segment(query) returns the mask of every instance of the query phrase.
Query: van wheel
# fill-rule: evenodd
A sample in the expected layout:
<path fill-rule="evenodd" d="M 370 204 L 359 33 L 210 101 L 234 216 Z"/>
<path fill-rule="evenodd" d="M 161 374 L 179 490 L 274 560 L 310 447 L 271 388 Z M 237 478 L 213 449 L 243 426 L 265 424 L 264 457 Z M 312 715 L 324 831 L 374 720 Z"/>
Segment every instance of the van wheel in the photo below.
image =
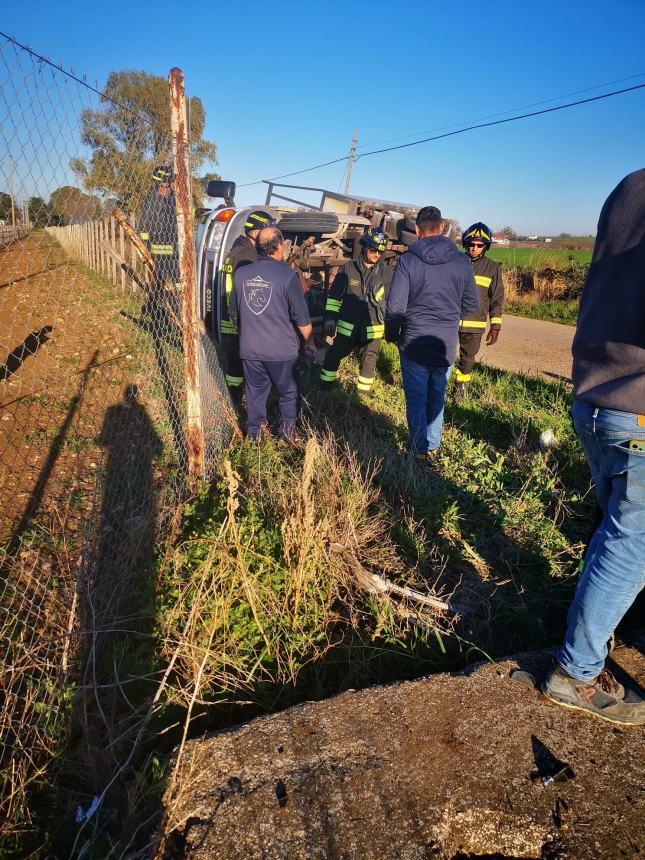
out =
<path fill-rule="evenodd" d="M 281 218 L 278 224 L 279 229 L 284 232 L 330 233 L 337 232 L 339 224 L 337 215 L 333 213 L 313 212 L 296 212 L 294 213 L 284 213 Z"/>

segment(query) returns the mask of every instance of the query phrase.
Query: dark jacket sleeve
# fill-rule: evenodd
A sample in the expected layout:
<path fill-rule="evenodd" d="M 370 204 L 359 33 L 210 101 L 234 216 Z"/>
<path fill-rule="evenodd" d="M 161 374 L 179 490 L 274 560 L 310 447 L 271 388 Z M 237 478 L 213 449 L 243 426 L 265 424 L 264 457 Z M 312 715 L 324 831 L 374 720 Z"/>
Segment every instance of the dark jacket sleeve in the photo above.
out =
<path fill-rule="evenodd" d="M 387 298 L 385 318 L 385 339 L 390 342 L 396 342 L 400 334 L 408 304 L 410 282 L 408 266 L 406 258 L 406 253 L 398 261 L 391 283 Z"/>
<path fill-rule="evenodd" d="M 151 241 L 150 235 L 151 231 L 154 226 L 154 222 L 152 217 L 153 201 L 149 193 L 144 200 L 142 206 L 141 211 L 137 220 L 137 227 L 140 238 L 149 245 Z"/>
<path fill-rule="evenodd" d="M 311 323 L 309 312 L 304 294 L 303 294 L 298 275 L 294 272 L 286 289 L 286 298 L 289 310 L 289 315 L 292 322 L 298 326 L 304 326 Z"/>
<path fill-rule="evenodd" d="M 504 284 L 500 265 L 498 262 L 489 290 L 489 311 L 490 327 L 499 329 L 501 328 L 503 304 L 504 300 Z"/>
<path fill-rule="evenodd" d="M 477 310 L 479 306 L 479 297 L 472 266 L 469 262 L 464 276 L 466 282 L 465 287 L 462 293 L 461 302 L 461 319 L 466 319 L 468 315 Z"/>
<path fill-rule="evenodd" d="M 347 291 L 349 277 L 346 265 L 338 271 L 331 286 L 326 302 L 324 315 L 325 319 L 337 320 L 341 305 Z"/>
<path fill-rule="evenodd" d="M 238 312 L 238 303 L 237 278 L 235 276 L 233 282 L 233 287 L 228 299 L 228 317 L 237 328 L 239 315 Z"/>

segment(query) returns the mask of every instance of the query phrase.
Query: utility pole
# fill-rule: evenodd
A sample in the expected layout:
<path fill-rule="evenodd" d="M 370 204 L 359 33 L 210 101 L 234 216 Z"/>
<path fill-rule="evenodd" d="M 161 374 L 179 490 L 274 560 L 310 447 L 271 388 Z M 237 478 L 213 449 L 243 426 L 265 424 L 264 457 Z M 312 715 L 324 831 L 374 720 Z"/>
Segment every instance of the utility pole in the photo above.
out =
<path fill-rule="evenodd" d="M 15 228 L 15 205 L 13 187 L 13 161 L 10 157 L 9 162 L 9 178 L 8 176 L 9 191 L 11 199 L 11 226 Z"/>
<path fill-rule="evenodd" d="M 345 194 L 349 194 L 350 183 L 353 164 L 354 159 L 356 150 L 357 140 L 357 130 L 355 127 L 354 132 L 352 145 L 348 161 L 347 173 L 345 185 Z"/>

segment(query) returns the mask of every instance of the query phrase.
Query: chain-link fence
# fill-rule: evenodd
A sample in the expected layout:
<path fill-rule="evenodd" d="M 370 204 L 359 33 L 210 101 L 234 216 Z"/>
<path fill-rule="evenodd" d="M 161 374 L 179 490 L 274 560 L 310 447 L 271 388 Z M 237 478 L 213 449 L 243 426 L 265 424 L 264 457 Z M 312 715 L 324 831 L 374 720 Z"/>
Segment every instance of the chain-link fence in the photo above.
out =
<path fill-rule="evenodd" d="M 0 346 L 2 350 L 0 430 L 0 541 L 0 760 L 2 784 L 0 838 L 10 840 L 29 828 L 34 794 L 46 793 L 61 751 L 73 744 L 90 754 L 82 785 L 90 798 L 111 783 L 147 718 L 146 708 L 157 683 L 153 632 L 155 599 L 154 558 L 156 541 L 195 478 L 208 474 L 214 457 L 230 431 L 229 404 L 215 348 L 196 316 L 190 142 L 186 137 L 181 74 L 173 69 L 167 104 L 168 125 L 105 92 L 11 40 L 0 40 L 0 219 L 5 222 L 0 247 Z M 170 239 L 152 235 L 160 226 L 153 213 L 160 198 L 171 217 Z M 163 191 L 151 174 L 162 165 L 171 166 L 175 185 Z M 144 233 L 141 218 L 151 200 L 153 215 Z"/>

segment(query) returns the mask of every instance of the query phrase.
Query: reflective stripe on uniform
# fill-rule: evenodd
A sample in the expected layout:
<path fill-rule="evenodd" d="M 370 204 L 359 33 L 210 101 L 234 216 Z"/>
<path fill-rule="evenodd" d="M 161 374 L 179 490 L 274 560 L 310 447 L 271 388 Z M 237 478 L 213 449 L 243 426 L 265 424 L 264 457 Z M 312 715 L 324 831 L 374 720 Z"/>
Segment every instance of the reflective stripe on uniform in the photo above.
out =
<path fill-rule="evenodd" d="M 485 288 L 489 288 L 492 282 L 492 278 L 481 275 L 475 275 L 475 281 L 477 285 Z"/>
<path fill-rule="evenodd" d="M 351 336 L 354 328 L 354 324 L 343 320 L 338 320 L 337 327 L 338 333 L 339 333 L 347 337 Z"/>
<path fill-rule="evenodd" d="M 341 305 L 341 301 L 328 297 L 326 301 L 325 307 L 325 311 L 329 311 L 335 313 L 339 313 Z"/>
<path fill-rule="evenodd" d="M 230 375 L 226 373 L 225 378 L 226 384 L 231 387 L 240 387 L 244 382 L 244 378 Z"/>
<path fill-rule="evenodd" d="M 460 320 L 460 327 L 464 329 L 486 329 L 486 322 L 474 320 Z"/>
<path fill-rule="evenodd" d="M 236 335 L 238 333 L 235 323 L 229 320 L 223 319 L 222 318 L 221 323 L 220 330 L 222 334 Z"/>
<path fill-rule="evenodd" d="M 500 316 L 498 317 L 491 317 L 490 320 L 491 324 L 494 324 L 501 325 L 502 321 L 502 317 Z"/>
<path fill-rule="evenodd" d="M 232 291 L 233 287 L 233 279 L 231 275 L 227 273 L 225 276 L 225 292 L 227 297 L 229 297 Z"/>
<path fill-rule="evenodd" d="M 382 339 L 384 335 L 384 324 L 375 325 L 367 326 L 366 329 L 367 339 L 370 340 L 378 339 Z"/>
<path fill-rule="evenodd" d="M 461 372 L 457 367 L 455 370 L 455 378 L 458 383 L 465 383 L 471 381 L 471 374 L 469 373 L 465 374 Z"/>
<path fill-rule="evenodd" d="M 374 382 L 374 377 L 368 378 L 358 375 L 357 389 L 360 391 L 370 391 L 372 386 Z"/>
<path fill-rule="evenodd" d="M 140 238 L 145 241 L 149 240 L 149 233 L 145 232 L 140 232 Z"/>
<path fill-rule="evenodd" d="M 321 381 L 326 382 L 332 382 L 336 380 L 337 376 L 337 371 L 326 370 L 324 367 L 321 371 L 320 377 Z"/>
<path fill-rule="evenodd" d="M 378 303 L 379 302 L 383 299 L 385 292 L 384 286 L 382 284 L 381 286 L 375 295 L 375 299 Z"/>

